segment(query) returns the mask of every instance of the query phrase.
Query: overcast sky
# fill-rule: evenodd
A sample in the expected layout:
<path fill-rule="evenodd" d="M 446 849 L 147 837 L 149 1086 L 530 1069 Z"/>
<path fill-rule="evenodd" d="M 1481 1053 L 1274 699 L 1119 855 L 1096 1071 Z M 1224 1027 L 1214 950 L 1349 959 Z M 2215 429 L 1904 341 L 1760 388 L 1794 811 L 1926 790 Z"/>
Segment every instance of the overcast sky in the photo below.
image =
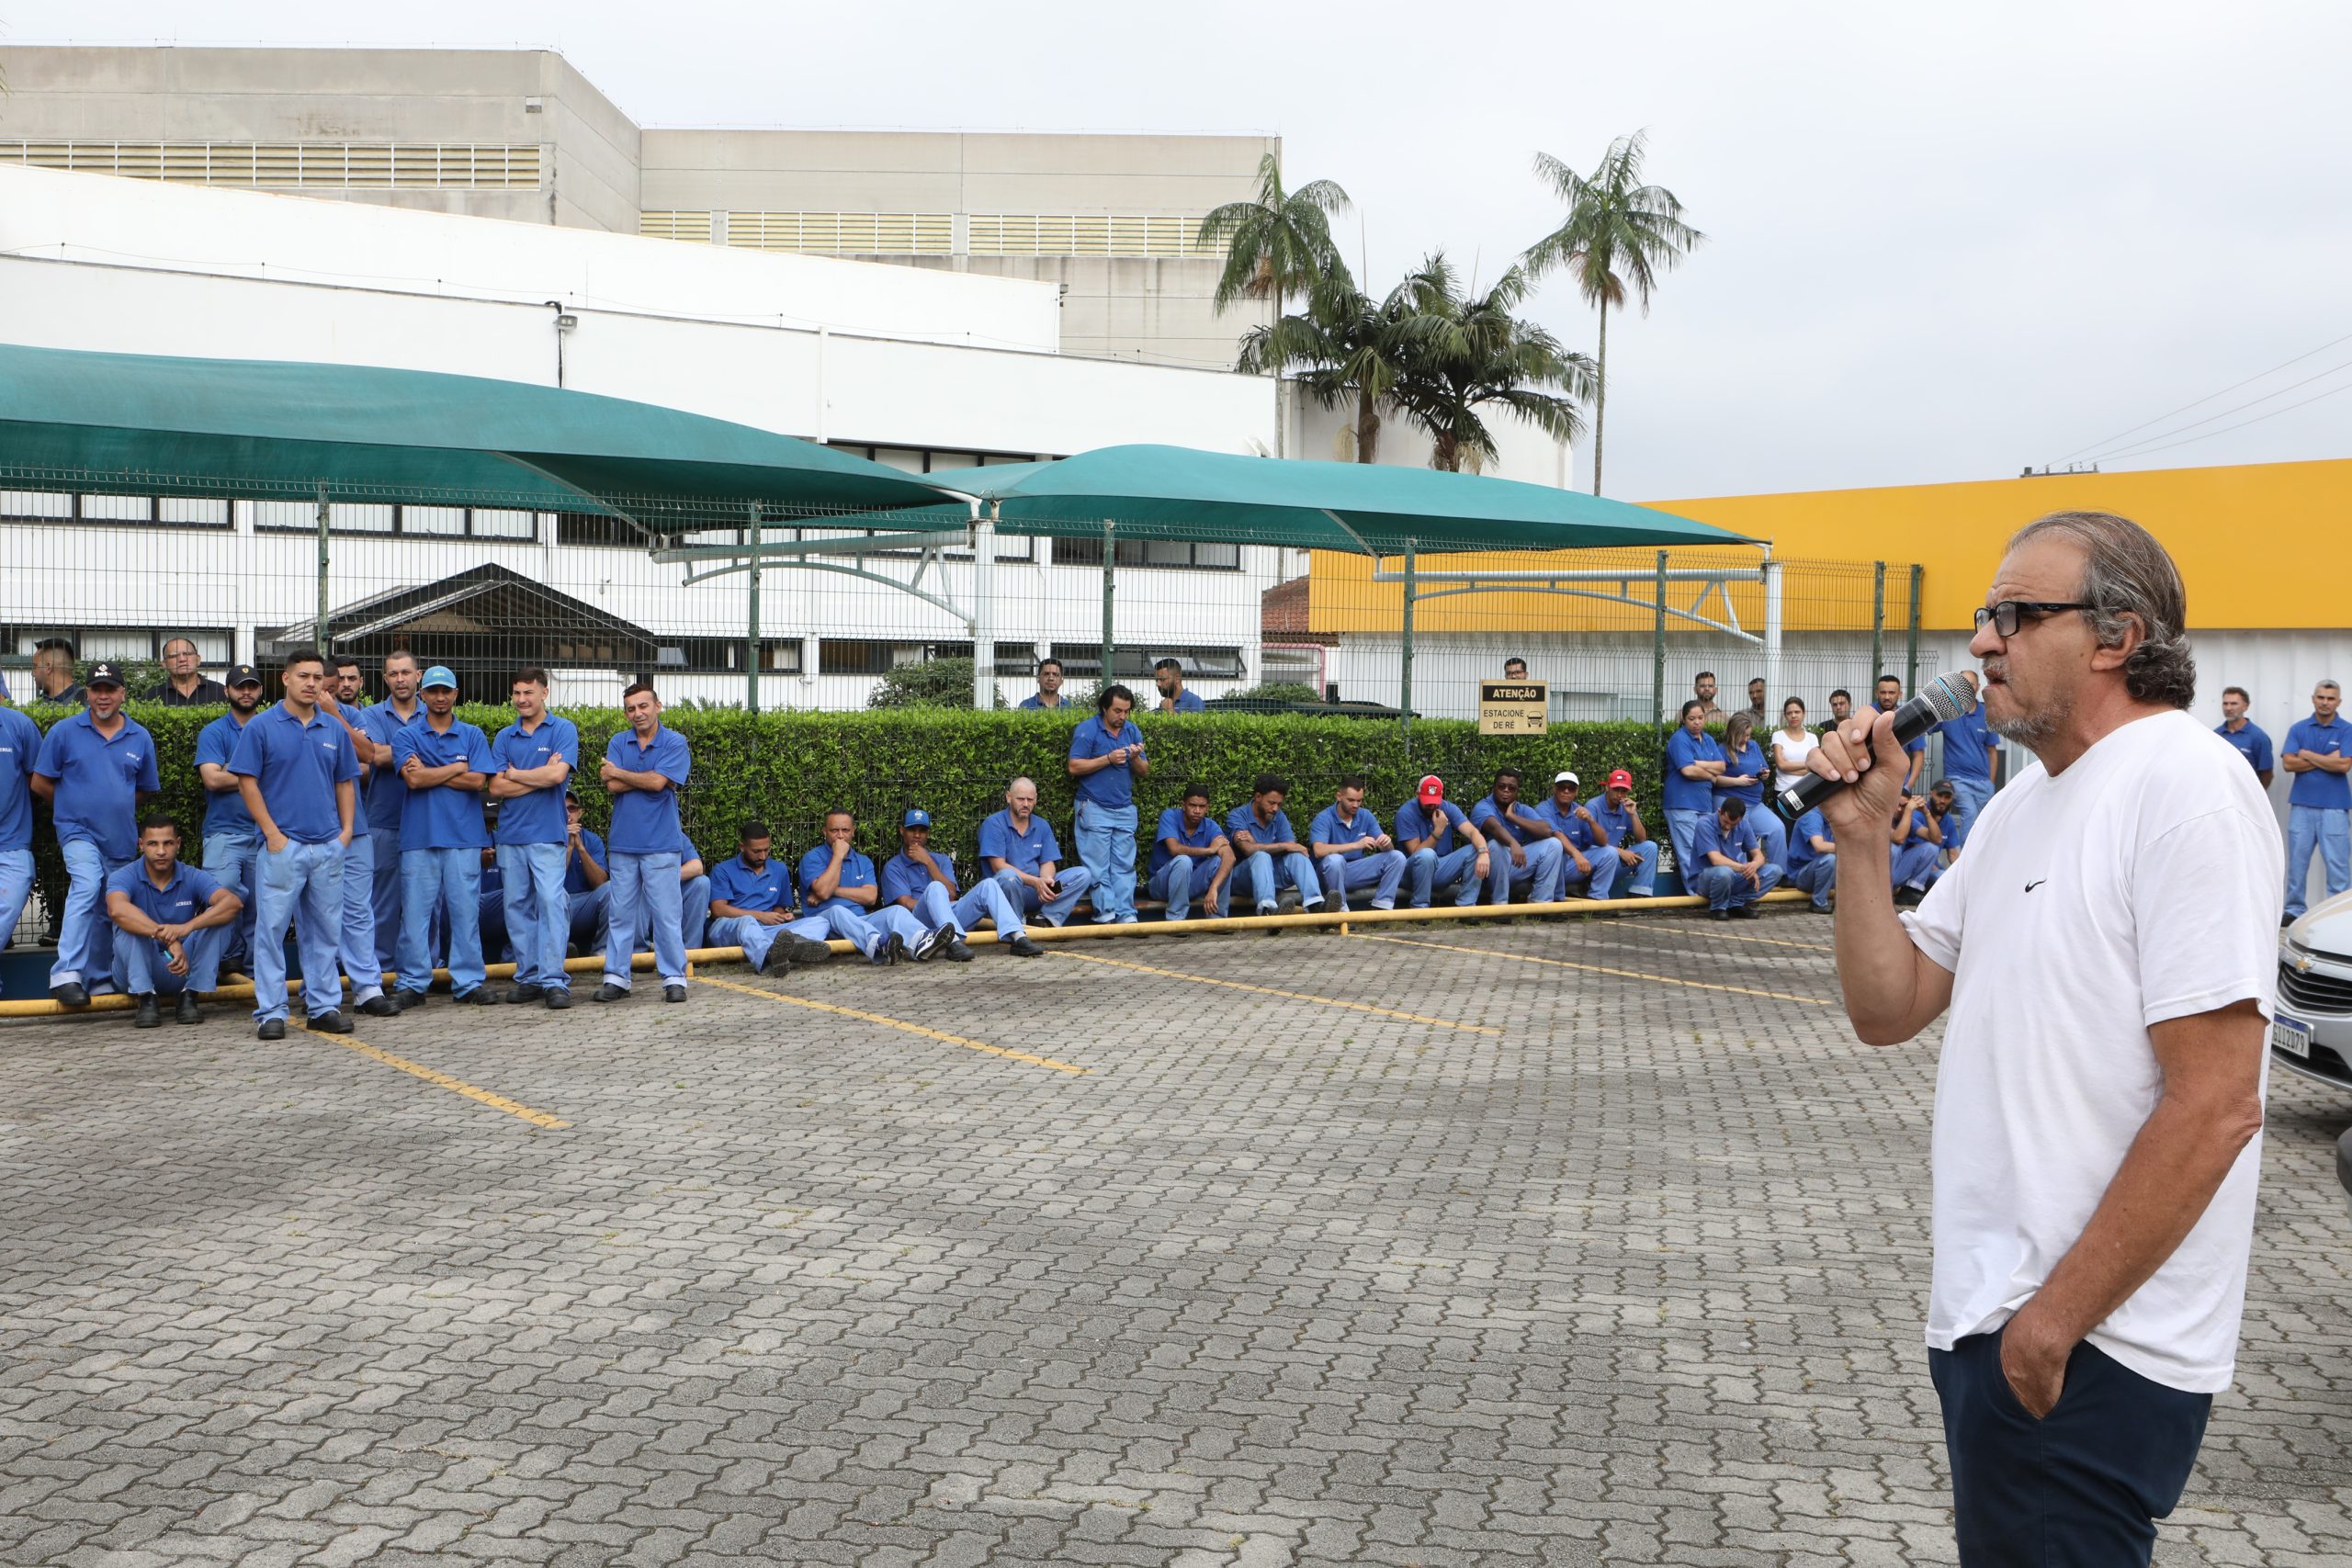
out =
<path fill-rule="evenodd" d="M 1664 283 L 1648 319 L 1613 320 L 1608 490 L 1635 498 L 1993 478 L 2137 440 L 2211 438 L 2107 460 L 2109 468 L 2352 457 L 2352 118 L 2344 107 L 2352 8 L 2335 4 L 1995 3 L 1942 6 L 1698 3 L 1668 6 L 1185 4 L 715 4 L 695 0 L 420 0 L 368 11 L 252 0 L 78 0 L 69 8 L 0 1 L 6 41 L 523 45 L 556 47 L 641 124 L 1279 132 L 1291 180 L 1337 179 L 1363 215 L 1340 229 L 1380 288 L 1437 246 L 1489 277 L 1557 219 L 1528 165 L 1537 148 L 1589 168 L 1616 134 L 1648 128 L 1651 179 L 1674 190 L 1709 242 Z M 1566 342 L 1591 351 L 1593 317 L 1558 280 L 1531 308 Z M 2239 390 L 2197 401 L 2340 337 L 2347 339 Z M 2311 383 L 2232 413 L 2235 406 L 2315 374 Z"/>

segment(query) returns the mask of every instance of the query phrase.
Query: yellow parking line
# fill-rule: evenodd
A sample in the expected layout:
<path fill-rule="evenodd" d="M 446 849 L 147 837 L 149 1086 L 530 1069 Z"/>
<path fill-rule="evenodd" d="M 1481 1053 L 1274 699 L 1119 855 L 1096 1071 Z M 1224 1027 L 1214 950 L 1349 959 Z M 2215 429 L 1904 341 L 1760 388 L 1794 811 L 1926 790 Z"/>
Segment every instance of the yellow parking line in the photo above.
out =
<path fill-rule="evenodd" d="M 1827 999 L 1729 985 L 1689 981 L 1678 977 L 1502 952 L 1494 949 L 1410 939 L 1374 936 L 1351 932 L 1354 939 L 1471 953 L 1512 961 L 1574 969 L 1683 987 L 1825 1006 L 1834 1005 Z"/>
<path fill-rule="evenodd" d="M 1781 946 L 1818 952 L 1835 953 L 1834 945 L 1753 936 L 1736 935 L 1714 930 L 1711 927 L 1694 928 L 1656 920 L 1644 929 L 1714 942 L 1724 941 Z"/>
<path fill-rule="evenodd" d="M 1345 1009 L 1390 1018 L 1489 1035 L 1501 1034 L 1500 1030 L 1336 998 L 1274 988 L 1171 970 L 1125 961 L 1103 958 L 1054 949 L 1051 955 L 1087 963 L 1110 965 L 1161 976 L 1178 978 L 1217 987 Z"/>
<path fill-rule="evenodd" d="M 298 1025 L 319 1038 L 353 1050 L 434 1085 L 496 1109 L 538 1127 L 553 1130 L 570 1128 L 571 1122 L 352 1038 L 321 1032 L 304 1024 Z"/>
<path fill-rule="evenodd" d="M 1001 1057 L 1075 1075 L 1089 1073 L 1091 1069 L 1035 1055 L 1012 1050 L 892 1018 L 792 995 L 717 979 L 706 975 L 696 975 L 696 983 L 888 1027 L 925 1038 Z"/>

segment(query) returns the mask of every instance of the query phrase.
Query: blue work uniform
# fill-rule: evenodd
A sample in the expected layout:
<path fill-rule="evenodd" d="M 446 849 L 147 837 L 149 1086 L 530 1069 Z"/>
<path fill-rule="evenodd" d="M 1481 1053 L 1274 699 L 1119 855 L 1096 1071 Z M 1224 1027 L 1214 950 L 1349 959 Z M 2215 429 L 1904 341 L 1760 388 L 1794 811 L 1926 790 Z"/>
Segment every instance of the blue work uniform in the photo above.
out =
<path fill-rule="evenodd" d="M 1830 897 L 1835 886 L 1837 856 L 1834 848 L 1835 839 L 1821 811 L 1817 807 L 1802 815 L 1793 826 L 1790 839 L 1788 879 L 1792 886 L 1809 893 L 1815 909 L 1827 913 L 1831 907 Z M 1812 840 L 1816 836 L 1832 843 L 1833 850 L 1820 852 L 1813 848 Z"/>
<path fill-rule="evenodd" d="M 78 982 L 93 992 L 111 988 L 112 944 L 103 909 L 104 881 L 111 873 L 136 858 L 138 796 L 160 792 L 153 738 L 137 721 L 122 716 L 111 738 L 98 733 L 86 708 L 53 724 L 42 739 L 33 772 L 55 782 L 51 818 L 69 877 L 57 956 L 51 976 L 51 988 Z"/>
<path fill-rule="evenodd" d="M 1034 693 L 1016 705 L 1020 710 L 1061 713 L 1080 711 L 1080 705 L 1066 697 L 1050 708 L 1044 704 L 1039 694 Z"/>
<path fill-rule="evenodd" d="M 1125 747 L 1130 750 L 1127 762 L 1102 768 L 1076 778 L 1075 835 L 1080 859 L 1091 876 L 1095 923 L 1134 921 L 1135 849 L 1137 817 L 1133 801 L 1133 769 L 1136 756 L 1145 751 L 1144 739 L 1132 713 L 1114 735 L 1098 714 L 1076 727 L 1068 754 L 1074 761 L 1103 757 Z"/>
<path fill-rule="evenodd" d="M 1165 902 L 1164 919 L 1179 922 L 1190 917 L 1194 890 L 1204 893 L 1219 869 L 1216 858 L 1177 854 L 1167 846 L 1170 839 L 1186 848 L 1206 850 L 1227 838 L 1212 814 L 1204 813 L 1196 828 L 1187 829 L 1182 807 L 1171 807 L 1160 812 L 1151 848 L 1148 886 L 1151 897 Z M 1206 913 L 1212 918 L 1223 918 L 1228 913 L 1232 878 L 1229 874 Z"/>
<path fill-rule="evenodd" d="M 0 940 L 14 932 L 34 883 L 34 863 L 31 846 L 34 818 L 29 781 L 35 770 L 43 739 L 38 726 L 14 707 L 0 706 Z"/>
<path fill-rule="evenodd" d="M 881 899 L 876 868 L 869 856 L 853 848 L 844 853 L 834 894 L 819 900 L 811 892 L 818 879 L 832 866 L 831 846 L 820 843 L 803 854 L 797 868 L 802 909 L 808 919 L 823 921 L 831 935 L 845 938 L 871 960 L 881 943 L 895 934 L 909 947 L 926 937 L 932 929 L 920 923 L 912 912 Z M 844 895 L 842 888 L 876 887 L 876 900 L 871 909 Z"/>
<path fill-rule="evenodd" d="M 221 885 L 235 894 L 244 904 L 220 951 L 224 963 L 240 968 L 251 964 L 251 933 L 256 914 L 253 875 L 259 845 L 257 830 L 232 776 L 231 787 L 218 791 L 207 784 L 208 804 L 200 841 L 202 865 Z M 237 741 L 250 718 L 242 718 L 232 711 L 209 721 L 198 733 L 194 759 L 199 767 L 208 763 L 227 769 L 233 757 Z"/>
<path fill-rule="evenodd" d="M 1349 893 L 1370 890 L 1370 908 L 1392 909 L 1406 870 L 1406 855 L 1398 849 L 1375 850 L 1320 849 L 1321 845 L 1344 846 L 1368 842 L 1383 832 L 1376 817 L 1366 807 L 1359 807 L 1351 819 L 1343 819 L 1337 804 L 1322 808 L 1310 826 L 1309 848 L 1315 854 L 1326 901 L 1343 910 L 1350 908 Z"/>
<path fill-rule="evenodd" d="M 1082 865 L 1062 866 L 1061 850 L 1050 822 L 1033 812 L 1027 832 L 1016 831 L 1010 808 L 1001 809 L 983 821 L 978 840 L 984 865 L 990 861 L 1003 861 L 1004 869 L 990 873 L 1022 913 L 1040 915 L 1050 926 L 1065 925 L 1076 905 L 1092 886 L 1091 874 Z M 1020 880 L 1016 874 L 1036 876 L 1046 863 L 1056 863 L 1056 897 L 1045 899 L 1035 886 Z"/>
<path fill-rule="evenodd" d="M 1578 872 L 1574 860 L 1564 852 L 1560 875 L 1561 893 L 1565 897 L 1574 890 L 1586 898 L 1605 899 L 1611 896 L 1620 862 L 1609 850 L 1600 830 L 1577 813 L 1580 800 L 1564 811 L 1548 796 L 1534 805 L 1533 814 L 1560 835 L 1564 843 L 1584 856 L 1589 871 Z"/>
<path fill-rule="evenodd" d="M 1910 833 L 1905 841 L 1891 847 L 1891 881 L 1896 888 L 1910 886 L 1921 891 L 1931 886 L 1940 873 L 1942 847 L 1926 839 L 1923 834 L 1927 815 L 1924 810 L 1913 810 L 1910 818 Z"/>
<path fill-rule="evenodd" d="M 882 865 L 879 874 L 880 903 L 897 906 L 901 898 L 913 899 L 913 913 L 927 931 L 952 924 L 960 937 L 967 937 L 982 919 L 992 921 L 998 942 L 1008 942 L 1026 934 L 1019 908 L 998 878 L 982 875 L 968 891 L 960 891 L 951 854 L 938 851 L 931 852 L 945 882 L 902 851 Z"/>
<path fill-rule="evenodd" d="M 752 916 L 789 909 L 791 898 L 791 871 L 785 862 L 772 856 L 755 869 L 740 853 L 707 871 L 711 899 L 729 904 L 744 913 L 715 918 L 708 922 L 707 938 L 713 945 L 741 947 L 747 962 L 755 969 L 763 968 L 770 950 L 786 925 L 763 923 Z"/>
<path fill-rule="evenodd" d="M 116 971 L 127 993 L 135 997 L 187 991 L 208 992 L 217 990 L 220 960 L 232 926 L 224 924 L 189 931 L 181 942 L 188 971 L 183 976 L 170 973 L 170 953 L 153 936 L 137 936 L 118 925 L 112 932 Z M 107 894 L 121 893 L 148 919 L 160 924 L 183 924 L 201 915 L 224 886 L 204 869 L 175 862 L 168 883 L 158 888 L 141 859 L 114 872 L 106 882 Z"/>
<path fill-rule="evenodd" d="M 481 791 L 459 788 L 454 782 L 407 791 L 400 828 L 402 921 L 396 954 L 398 984 L 402 992 L 422 997 L 433 980 L 432 925 L 437 915 L 447 933 L 448 970 L 453 996 L 468 997 L 487 979 L 480 918 L 483 849 L 490 847 Z M 462 761 L 468 773 L 487 775 L 495 772 L 487 739 L 478 726 L 452 717 L 447 731 L 435 728 L 428 716 L 396 731 L 392 740 L 392 770 L 397 775 L 412 757 L 435 769 Z"/>
<path fill-rule="evenodd" d="M 1658 847 L 1655 839 L 1645 838 L 1639 843 L 1630 842 L 1635 814 L 1630 798 L 1622 806 L 1611 805 L 1605 793 L 1587 806 L 1603 834 L 1604 845 L 1600 852 L 1616 862 L 1611 889 L 1615 897 L 1647 897 L 1654 895 Z M 1637 859 L 1629 866 L 1623 854 L 1629 850 Z"/>
<path fill-rule="evenodd" d="M 1430 838 L 1433 841 L 1419 850 L 1408 851 L 1407 889 L 1410 908 L 1429 908 L 1435 888 L 1442 886 L 1454 889 L 1457 907 L 1476 904 L 1482 886 L 1475 866 L 1479 849 L 1467 839 L 1468 818 L 1460 807 L 1448 801 L 1426 808 L 1416 796 L 1399 806 L 1393 816 L 1394 834 L 1400 848 L 1413 840 Z"/>
<path fill-rule="evenodd" d="M 569 905 L 564 886 L 568 831 L 564 796 L 570 775 L 564 780 L 503 799 L 494 835 L 497 865 L 503 886 L 503 923 L 514 951 L 517 986 L 548 991 L 570 989 L 564 960 L 570 935 Z M 560 761 L 574 771 L 578 762 L 578 733 L 571 720 L 544 713 L 538 724 L 526 731 L 519 720 L 499 730 L 489 746 L 494 773 L 535 770 Z"/>
<path fill-rule="evenodd" d="M 1284 810 L 1277 807 L 1271 818 L 1260 820 L 1253 800 L 1235 807 L 1226 816 L 1225 828 L 1238 861 L 1237 878 L 1247 875 L 1258 914 L 1276 913 L 1283 886 L 1295 891 L 1306 910 L 1320 908 L 1324 901 L 1319 876 L 1307 852 L 1275 852 L 1243 845 L 1242 835 L 1248 833 L 1255 844 L 1300 842 Z"/>
<path fill-rule="evenodd" d="M 1563 845 L 1553 838 L 1538 838 L 1530 842 L 1521 837 L 1522 829 L 1510 834 L 1523 844 L 1524 864 L 1515 863 L 1510 845 L 1503 842 L 1500 833 L 1514 829 L 1506 813 L 1491 793 L 1476 803 L 1469 812 L 1469 820 L 1485 833 L 1490 841 L 1489 901 L 1498 906 L 1509 905 L 1514 891 L 1524 892 L 1529 902 L 1546 903 L 1557 900 L 1566 860 Z M 1526 810 L 1523 801 L 1516 808 Z"/>
<path fill-rule="evenodd" d="M 1686 888 L 1694 895 L 1706 897 L 1711 910 L 1723 910 L 1751 903 L 1779 884 L 1782 876 L 1781 869 L 1768 861 L 1759 868 L 1757 883 L 1752 886 L 1740 871 L 1706 861 L 1709 853 L 1720 853 L 1734 861 L 1747 863 L 1760 848 L 1760 840 L 1752 825 L 1744 818 L 1724 832 L 1718 813 L 1708 812 L 1696 835 L 1696 876 L 1685 874 Z"/>
<path fill-rule="evenodd" d="M 1771 775 L 1761 747 L 1752 739 L 1746 742 L 1736 757 L 1725 752 L 1727 775 L 1750 777 L 1754 783 L 1730 786 L 1717 781 L 1714 786 L 1715 799 L 1738 798 L 1748 807 L 1746 820 L 1753 827 L 1764 849 L 1768 861 L 1785 869 L 1787 848 L 1786 830 L 1778 816 L 1763 809 L 1766 784 Z"/>
<path fill-rule="evenodd" d="M 401 825 L 409 791 L 391 761 L 375 767 L 368 778 L 364 801 L 373 861 L 371 899 L 379 970 L 393 968 L 402 925 Z M 409 715 L 402 716 L 389 699 L 362 710 L 354 720 L 356 728 L 375 743 L 390 749 L 399 731 L 426 716 L 420 701 Z"/>
<path fill-rule="evenodd" d="M 657 790 L 627 789 L 614 795 L 609 836 L 605 986 L 628 990 L 636 933 L 644 926 L 650 935 L 657 969 L 665 988 L 686 984 L 681 844 L 683 840 L 677 790 L 691 775 L 691 752 L 684 735 L 658 723 L 650 738 L 640 742 L 633 728 L 624 728 L 608 740 L 605 761 L 630 773 L 659 774 L 666 783 Z"/>
<path fill-rule="evenodd" d="M 1952 785 L 1956 800 L 1947 828 L 1947 848 L 1957 853 L 1994 793 L 1994 757 L 1998 744 L 1979 706 L 1938 726 L 1936 731 L 1942 739 L 1942 774 Z"/>
<path fill-rule="evenodd" d="M 255 912 L 252 941 L 256 1024 L 285 1020 L 290 1010 L 286 957 L 287 931 L 291 925 L 300 954 L 306 1015 L 314 1020 L 339 1010 L 342 997 L 338 968 L 343 920 L 345 847 L 337 786 L 349 783 L 356 792 L 360 765 L 348 735 L 340 723 L 316 709 L 306 722 L 282 703 L 263 709 L 242 729 L 230 765 L 231 773 L 254 780 L 269 819 L 287 841 L 282 851 L 260 845 L 254 873 Z"/>
<path fill-rule="evenodd" d="M 1696 848 L 1700 821 L 1714 812 L 1713 782 L 1684 776 L 1681 769 L 1698 762 L 1726 761 L 1715 738 L 1702 733 L 1693 738 L 1687 728 L 1678 728 L 1667 741 L 1667 764 L 1661 800 L 1667 828 L 1686 887 L 1702 864 L 1702 852 Z"/>
<path fill-rule="evenodd" d="M 2241 721 L 2239 728 L 2233 730 L 2227 723 L 2216 728 L 2215 733 L 2239 751 L 2257 773 L 2275 769 L 2273 743 L 2264 730 L 2248 719 Z"/>
<path fill-rule="evenodd" d="M 1171 707 L 1155 707 L 1155 712 L 1182 714 L 1205 712 L 1204 701 L 1197 694 L 1186 689 L 1178 694 Z"/>
<path fill-rule="evenodd" d="M 2352 885 L 2352 776 L 2313 769 L 2295 773 L 2290 795 L 2284 914 L 2291 919 L 2304 912 L 2310 861 L 2315 851 L 2323 859 L 2327 897 L 2337 897 Z M 2352 727 L 2340 713 L 2324 725 L 2315 716 L 2299 721 L 2290 728 L 2280 750 L 2290 755 L 2306 751 L 2333 757 L 2344 754 Z"/>
<path fill-rule="evenodd" d="M 603 838 L 584 825 L 580 833 L 582 857 L 572 857 L 566 842 L 564 881 L 570 942 L 584 954 L 602 950 L 605 942 L 605 926 L 609 880 L 590 886 L 582 861 L 592 861 L 600 871 L 608 871 L 608 859 Z"/>

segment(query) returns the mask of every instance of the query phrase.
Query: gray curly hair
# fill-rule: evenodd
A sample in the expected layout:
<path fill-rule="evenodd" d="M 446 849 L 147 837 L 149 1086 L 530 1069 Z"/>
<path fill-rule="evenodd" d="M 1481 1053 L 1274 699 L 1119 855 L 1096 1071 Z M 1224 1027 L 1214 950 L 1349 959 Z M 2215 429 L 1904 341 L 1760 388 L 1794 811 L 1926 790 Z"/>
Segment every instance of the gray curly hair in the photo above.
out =
<path fill-rule="evenodd" d="M 2195 694 L 2195 660 L 2186 632 L 2186 591 L 2177 567 L 2162 545 L 2144 527 L 2120 515 L 2101 512 L 2074 511 L 2050 513 L 2021 528 L 2008 542 L 2010 551 L 2044 534 L 2056 534 L 2081 545 L 2086 558 L 2077 597 L 2092 607 L 2083 612 L 2101 647 L 2120 647 L 2136 620 L 2143 636 L 2122 667 L 2127 690 L 2135 699 L 2178 708 L 2189 707 Z"/>

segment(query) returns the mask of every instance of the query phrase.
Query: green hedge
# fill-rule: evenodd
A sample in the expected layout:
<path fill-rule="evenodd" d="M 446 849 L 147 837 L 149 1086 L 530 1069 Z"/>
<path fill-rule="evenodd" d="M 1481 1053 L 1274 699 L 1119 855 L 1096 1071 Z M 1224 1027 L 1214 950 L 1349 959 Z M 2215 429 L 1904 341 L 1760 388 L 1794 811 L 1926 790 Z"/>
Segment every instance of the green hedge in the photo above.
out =
<path fill-rule="evenodd" d="M 919 804 L 933 815 L 935 840 L 973 865 L 979 822 L 999 807 L 1010 778 L 1024 773 L 1038 781 L 1041 806 L 1069 852 L 1073 794 L 1065 765 L 1075 716 L 925 709 L 747 715 L 740 710 L 673 708 L 663 716 L 693 746 L 694 770 L 682 801 L 690 838 L 712 857 L 731 853 L 740 824 L 760 818 L 795 856 L 819 840 L 823 812 L 841 806 L 859 816 L 859 843 L 879 861 L 896 851 L 896 822 L 902 810 Z M 1300 830 L 1346 773 L 1361 772 L 1371 780 L 1367 802 L 1385 824 L 1426 772 L 1446 778 L 1451 799 L 1466 806 L 1486 793 L 1493 770 L 1510 764 L 1525 772 L 1529 795 L 1541 798 L 1555 771 L 1574 769 L 1593 795 L 1611 769 L 1628 768 L 1654 818 L 1662 765 L 1653 729 L 1644 723 L 1557 724 L 1543 738 L 1481 738 L 1468 720 L 1417 720 L 1408 758 L 1399 727 L 1347 717 L 1231 714 L 1140 716 L 1153 771 L 1137 790 L 1141 829 L 1146 834 L 1188 783 L 1205 785 L 1219 816 L 1246 799 L 1260 771 L 1283 773 L 1294 785 L 1291 810 Z M 165 807 L 200 827 L 206 797 L 192 763 L 197 733 L 221 711 L 131 704 L 129 710 L 155 738 Z M 624 719 L 616 708 L 563 710 L 580 729 L 586 818 L 601 831 L 610 813 L 607 796 L 594 785 L 594 766 Z M 458 715 L 492 734 L 513 719 L 511 709 L 467 704 Z M 51 881 L 59 867 L 53 839 L 43 829 L 36 848 Z M 70 711 L 39 706 L 26 710 L 44 728 Z"/>

